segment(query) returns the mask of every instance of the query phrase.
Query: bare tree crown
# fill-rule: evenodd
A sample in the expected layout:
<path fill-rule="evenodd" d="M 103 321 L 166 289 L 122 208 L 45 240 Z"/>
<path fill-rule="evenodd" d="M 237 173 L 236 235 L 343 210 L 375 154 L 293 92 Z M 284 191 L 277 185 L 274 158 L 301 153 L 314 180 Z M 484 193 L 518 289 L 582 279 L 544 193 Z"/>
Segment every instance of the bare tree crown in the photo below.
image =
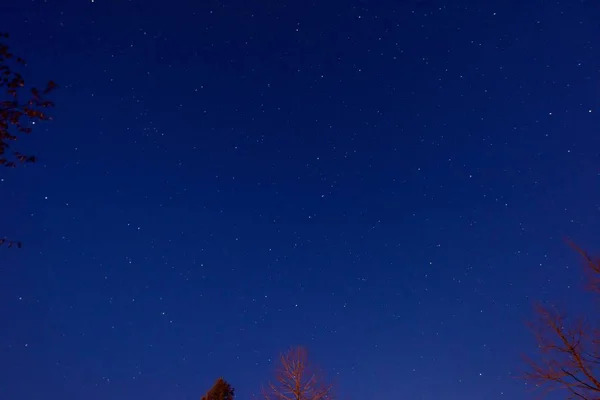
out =
<path fill-rule="evenodd" d="M 333 400 L 332 385 L 326 382 L 322 375 L 315 370 L 309 363 L 308 356 L 306 349 L 301 347 L 296 347 L 281 355 L 279 360 L 279 364 L 275 372 L 275 380 L 269 383 L 268 388 L 263 393 L 265 400 Z"/>

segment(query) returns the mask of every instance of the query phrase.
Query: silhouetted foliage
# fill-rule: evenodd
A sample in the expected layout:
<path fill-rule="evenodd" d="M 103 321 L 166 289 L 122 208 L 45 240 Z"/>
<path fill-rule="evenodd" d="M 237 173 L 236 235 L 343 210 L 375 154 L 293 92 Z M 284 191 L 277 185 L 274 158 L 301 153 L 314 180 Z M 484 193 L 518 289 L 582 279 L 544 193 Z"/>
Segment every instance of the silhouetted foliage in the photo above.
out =
<path fill-rule="evenodd" d="M 0 164 L 9 167 L 15 167 L 18 162 L 35 162 L 35 156 L 26 155 L 14 150 L 9 146 L 9 142 L 17 140 L 19 134 L 29 134 L 32 130 L 31 126 L 37 121 L 42 121 L 51 119 L 46 113 L 46 109 L 54 106 L 54 102 L 44 99 L 46 95 L 58 86 L 52 81 L 48 82 L 45 89 L 41 91 L 34 87 L 29 89 L 29 93 L 24 100 L 23 92 L 27 92 L 24 77 L 14 69 L 20 66 L 25 66 L 25 62 L 22 58 L 14 56 L 5 40 L 9 38 L 8 33 L 0 33 L 0 153 Z"/>
<path fill-rule="evenodd" d="M 9 248 L 12 247 L 22 248 L 22 244 L 20 241 L 16 241 L 10 240 L 6 238 L 0 238 L 0 246 L 4 245 L 6 244 Z"/>
<path fill-rule="evenodd" d="M 54 106 L 53 102 L 44 97 L 58 86 L 52 81 L 48 82 L 45 89 L 41 91 L 34 87 L 29 88 L 29 94 L 22 94 L 27 92 L 24 79 L 20 73 L 16 72 L 15 68 L 25 66 L 25 61 L 21 58 L 14 55 L 5 41 L 9 38 L 9 34 L 0 32 L 0 165 L 7 167 L 16 167 L 18 162 L 36 162 L 35 156 L 25 155 L 12 149 L 8 143 L 17 141 L 19 134 L 29 134 L 32 130 L 31 126 L 37 122 L 51 119 L 46 113 L 46 109 Z M 6 244 L 10 247 L 21 247 L 21 242 L 10 240 L 6 238 L 0 238 L 0 245 Z"/>
<path fill-rule="evenodd" d="M 326 383 L 322 375 L 315 370 L 309 363 L 306 349 L 301 347 L 291 348 L 287 353 L 280 355 L 280 363 L 275 372 L 275 382 L 270 382 L 267 390 L 263 389 L 263 395 L 266 400 L 333 400 L 332 389 L 333 385 Z"/>
<path fill-rule="evenodd" d="M 582 315 L 578 320 L 569 320 L 562 314 L 555 309 L 538 305 L 536 309 L 538 321 L 532 326 L 536 336 L 540 353 L 536 361 L 528 359 L 531 369 L 524 377 L 538 387 L 544 387 L 549 390 L 565 390 L 569 399 L 588 400 L 596 400 L 600 399 L 600 342 L 600 326 L 594 326 Z M 594 260 L 585 252 L 573 244 L 569 242 L 584 258 L 589 279 L 590 289 L 595 293 L 600 294 L 600 260 Z M 596 315 L 592 315 L 588 320 L 597 323 Z"/>
<path fill-rule="evenodd" d="M 203 400 L 234 400 L 234 388 L 226 381 L 222 378 L 219 378 L 215 383 L 211 389 L 200 399 Z"/>

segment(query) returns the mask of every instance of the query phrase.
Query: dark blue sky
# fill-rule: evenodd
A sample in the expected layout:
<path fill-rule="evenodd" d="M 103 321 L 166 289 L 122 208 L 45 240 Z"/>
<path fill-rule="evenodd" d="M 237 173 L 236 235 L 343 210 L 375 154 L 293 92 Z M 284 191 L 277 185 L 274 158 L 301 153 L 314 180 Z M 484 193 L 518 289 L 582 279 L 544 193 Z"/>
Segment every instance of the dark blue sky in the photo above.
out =
<path fill-rule="evenodd" d="M 270 377 L 273 357 L 290 345 L 303 344 L 336 383 L 343 398 L 522 400 L 533 397 L 518 376 L 523 370 L 522 354 L 536 348 L 525 326 L 534 300 L 551 299 L 568 308 L 577 304 L 580 282 L 579 257 L 561 241 L 567 235 L 592 252 L 599 234 L 600 11 L 593 1 L 380 1 L 372 2 L 84 0 L 40 1 L 6 0 L 0 8 L 13 51 L 29 61 L 25 76 L 30 83 L 59 82 L 53 121 L 37 127 L 18 149 L 39 155 L 39 163 L 1 172 L 3 234 L 24 241 L 24 249 L 0 250 L 0 309 L 4 323 L 0 335 L 0 397 L 12 400 L 43 398 L 67 400 L 197 399 L 221 374 L 236 387 L 240 399 L 251 398 Z"/>

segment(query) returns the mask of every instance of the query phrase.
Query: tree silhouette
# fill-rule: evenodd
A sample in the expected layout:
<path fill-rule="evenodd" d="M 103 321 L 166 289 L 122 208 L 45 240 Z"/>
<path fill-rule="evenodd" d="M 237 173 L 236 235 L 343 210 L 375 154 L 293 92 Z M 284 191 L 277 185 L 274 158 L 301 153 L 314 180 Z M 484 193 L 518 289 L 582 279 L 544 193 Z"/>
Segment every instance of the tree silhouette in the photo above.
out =
<path fill-rule="evenodd" d="M 33 125 L 37 122 L 51 119 L 46 113 L 46 109 L 54 106 L 53 102 L 45 99 L 46 95 L 56 88 L 56 84 L 52 81 L 48 82 L 45 89 L 41 91 L 34 87 L 29 88 L 29 94 L 24 96 L 23 92 L 27 92 L 24 79 L 20 73 L 16 72 L 16 68 L 25 66 L 25 61 L 21 58 L 14 55 L 5 41 L 9 38 L 9 34 L 0 32 L 0 165 L 8 167 L 16 167 L 17 163 L 36 162 L 35 156 L 25 155 L 12 149 L 8 143 L 18 140 L 18 135 L 31 133 Z M 21 242 L 1 238 L 0 245 L 6 244 L 10 247 L 14 245 L 21 248 Z"/>
<path fill-rule="evenodd" d="M 200 399 L 203 400 L 234 400 L 234 388 L 227 382 L 223 378 L 219 378 L 215 383 L 211 389 Z"/>
<path fill-rule="evenodd" d="M 280 363 L 275 372 L 275 382 L 270 382 L 268 389 L 262 391 L 265 400 L 333 400 L 332 385 L 325 382 L 322 375 L 317 372 L 309 363 L 306 349 L 302 347 L 295 347 L 280 356 Z"/>
<path fill-rule="evenodd" d="M 566 390 L 570 399 L 587 400 L 596 400 L 600 399 L 600 342 L 600 327 L 593 325 L 582 316 L 576 320 L 570 320 L 554 308 L 537 305 L 536 310 L 538 320 L 531 326 L 536 336 L 540 353 L 536 361 L 529 359 L 530 371 L 526 373 L 525 378 L 538 387 L 544 387 L 549 390 Z M 584 257 L 589 283 L 589 289 L 596 294 L 600 294 L 600 260 L 595 260 L 577 246 L 570 242 L 568 243 Z M 595 318 L 590 318 L 595 322 Z"/>

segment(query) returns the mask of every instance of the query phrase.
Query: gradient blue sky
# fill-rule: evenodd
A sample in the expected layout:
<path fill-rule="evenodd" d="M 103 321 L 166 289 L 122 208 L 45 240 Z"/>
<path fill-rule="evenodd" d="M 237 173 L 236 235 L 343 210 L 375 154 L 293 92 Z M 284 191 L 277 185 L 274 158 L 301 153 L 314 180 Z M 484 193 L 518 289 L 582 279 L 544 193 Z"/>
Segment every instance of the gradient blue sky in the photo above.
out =
<path fill-rule="evenodd" d="M 240 399 L 251 398 L 269 378 L 274 356 L 291 345 L 302 344 L 337 384 L 342 398 L 530 400 L 532 393 L 516 376 L 523 370 L 521 355 L 536 346 L 525 327 L 534 300 L 556 300 L 568 310 L 579 302 L 580 260 L 561 240 L 567 235 L 593 252 L 599 233 L 600 11 L 593 1 L 300 1 L 4 0 L 0 8 L 13 50 L 29 62 L 25 77 L 34 84 L 53 79 L 63 87 L 55 94 L 54 122 L 39 126 L 19 147 L 39 156 L 39 163 L 1 172 L 3 234 L 24 241 L 24 249 L 0 250 L 0 309 L 4 323 L 0 335 L 0 397 L 12 400 L 43 398 L 66 400 L 197 399 L 221 374 L 236 387 Z"/>

